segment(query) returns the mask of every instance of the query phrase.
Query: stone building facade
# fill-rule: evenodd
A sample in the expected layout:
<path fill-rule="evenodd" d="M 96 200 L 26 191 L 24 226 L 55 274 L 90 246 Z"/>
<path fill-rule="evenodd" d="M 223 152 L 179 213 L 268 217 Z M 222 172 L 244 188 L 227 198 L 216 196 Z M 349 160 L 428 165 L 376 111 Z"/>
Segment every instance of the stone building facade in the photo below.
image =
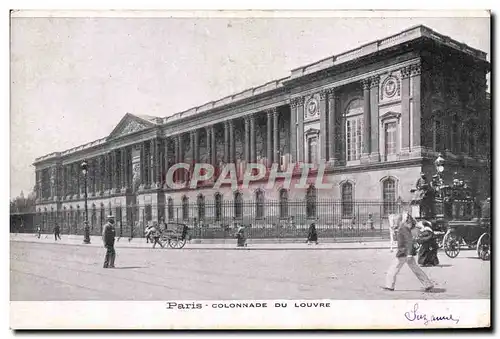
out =
<path fill-rule="evenodd" d="M 83 213 L 84 181 L 80 168 L 83 159 L 90 164 L 87 178 L 89 219 L 93 225 L 102 224 L 106 214 L 112 213 L 125 224 L 133 223 L 141 213 L 155 220 L 161 217 L 172 218 L 172 205 L 193 206 L 183 217 L 194 218 L 201 204 L 246 201 L 298 201 L 310 197 L 343 201 L 364 200 L 381 201 L 398 199 L 408 201 L 420 172 L 434 173 L 433 161 L 441 151 L 447 162 L 447 175 L 457 172 L 470 183 L 482 198 L 489 194 L 490 178 L 489 170 L 491 115 L 486 89 L 486 75 L 491 70 L 485 54 L 423 26 L 418 26 L 347 52 L 292 70 L 290 76 L 163 118 L 126 114 L 109 136 L 66 151 L 52 153 L 36 159 L 37 211 L 43 215 L 61 214 L 70 228 Z M 282 182 L 267 188 L 267 179 L 251 183 L 250 188 L 240 190 L 224 185 L 216 190 L 211 181 L 192 189 L 172 189 L 165 184 L 168 170 L 172 165 L 183 162 L 191 164 L 203 162 L 220 169 L 225 164 L 234 163 L 240 176 L 248 163 L 261 163 L 268 167 L 276 164 L 282 172 L 288 172 L 295 163 L 313 164 L 307 184 L 300 188 L 283 189 Z M 245 207 L 240 210 L 229 209 L 229 217 L 243 217 L 254 212 Z M 331 183 L 330 189 L 316 188 L 317 171 L 324 172 L 323 182 Z M 178 183 L 189 179 L 189 174 L 177 171 L 175 177 Z M 207 219 L 216 217 L 216 208 L 202 212 Z M 278 214 L 277 209 L 269 208 L 265 214 Z M 299 180 L 300 174 L 294 172 L 294 181 Z"/>

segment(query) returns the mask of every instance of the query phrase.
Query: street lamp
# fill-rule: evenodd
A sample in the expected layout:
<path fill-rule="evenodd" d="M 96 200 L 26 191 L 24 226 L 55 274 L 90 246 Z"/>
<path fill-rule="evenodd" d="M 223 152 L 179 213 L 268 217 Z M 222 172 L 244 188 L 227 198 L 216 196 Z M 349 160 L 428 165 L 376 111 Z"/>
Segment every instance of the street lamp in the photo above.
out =
<path fill-rule="evenodd" d="M 84 225 L 84 238 L 83 243 L 86 244 L 90 244 L 90 233 L 88 219 L 87 195 L 87 182 L 88 168 L 88 164 L 85 159 L 81 164 L 81 169 L 84 176 L 84 197 L 85 201 L 84 202 L 85 206 Z"/>

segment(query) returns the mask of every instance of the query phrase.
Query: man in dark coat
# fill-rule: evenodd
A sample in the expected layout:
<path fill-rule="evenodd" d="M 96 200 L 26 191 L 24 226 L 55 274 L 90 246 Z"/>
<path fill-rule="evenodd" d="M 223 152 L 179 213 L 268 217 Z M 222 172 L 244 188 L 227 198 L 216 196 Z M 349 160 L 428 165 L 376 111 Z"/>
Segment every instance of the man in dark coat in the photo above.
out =
<path fill-rule="evenodd" d="M 57 239 L 61 240 L 60 232 L 60 228 L 58 224 L 56 222 L 54 229 L 54 231 L 55 241 L 59 240 Z"/>
<path fill-rule="evenodd" d="M 114 217 L 110 215 L 107 218 L 107 222 L 103 228 L 103 232 L 102 236 L 104 245 L 106 249 L 106 253 L 103 268 L 114 268 L 115 257 L 116 255 L 114 247 L 115 237 Z"/>
<path fill-rule="evenodd" d="M 426 292 L 433 289 L 433 284 L 425 273 L 417 264 L 414 257 L 416 254 L 412 232 L 412 229 L 416 226 L 416 222 L 407 212 L 403 216 L 397 235 L 398 249 L 395 260 L 389 269 L 387 273 L 385 286 L 383 288 L 386 290 L 395 291 L 396 276 L 404 265 L 406 263 L 424 286 Z"/>

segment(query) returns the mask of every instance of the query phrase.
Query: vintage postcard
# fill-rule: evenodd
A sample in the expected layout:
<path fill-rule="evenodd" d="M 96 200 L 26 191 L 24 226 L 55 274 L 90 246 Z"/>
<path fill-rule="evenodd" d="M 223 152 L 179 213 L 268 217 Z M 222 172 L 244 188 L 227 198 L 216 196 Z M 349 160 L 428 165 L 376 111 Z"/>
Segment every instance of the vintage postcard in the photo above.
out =
<path fill-rule="evenodd" d="M 366 329 L 490 328 L 491 324 L 490 200 L 491 192 L 491 19 L 489 11 L 48 11 L 13 10 L 10 17 L 11 120 L 10 253 L 10 325 L 12 329 Z"/>

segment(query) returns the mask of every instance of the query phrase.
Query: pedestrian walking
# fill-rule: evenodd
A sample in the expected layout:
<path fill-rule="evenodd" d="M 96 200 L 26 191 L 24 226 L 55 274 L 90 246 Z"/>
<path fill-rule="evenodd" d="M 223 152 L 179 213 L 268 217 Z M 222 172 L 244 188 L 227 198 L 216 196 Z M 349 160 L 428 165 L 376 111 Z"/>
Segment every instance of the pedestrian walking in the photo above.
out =
<path fill-rule="evenodd" d="M 245 231 L 245 227 L 242 225 L 240 225 L 236 233 L 237 243 L 237 247 L 246 247 L 247 245 L 247 241 Z"/>
<path fill-rule="evenodd" d="M 40 239 L 41 237 L 41 229 L 40 225 L 37 225 L 37 238 Z"/>
<path fill-rule="evenodd" d="M 150 231 L 149 235 L 153 243 L 153 247 L 151 248 L 155 248 L 156 244 L 158 244 L 162 247 L 160 248 L 164 248 L 164 244 L 160 241 L 161 234 L 159 230 L 158 226 L 153 223 L 154 224 L 150 227 Z"/>
<path fill-rule="evenodd" d="M 116 255 L 114 247 L 115 235 L 114 217 L 110 214 L 107 218 L 107 222 L 104 226 L 102 236 L 103 242 L 106 249 L 106 253 L 103 268 L 115 268 L 115 257 Z"/>
<path fill-rule="evenodd" d="M 423 285 L 424 285 L 425 291 L 430 291 L 434 287 L 433 284 L 423 270 L 417 264 L 414 257 L 416 254 L 412 232 L 416 225 L 416 220 L 407 213 L 405 213 L 402 217 L 401 223 L 398 232 L 397 237 L 398 249 L 395 260 L 387 272 L 385 285 L 383 289 L 391 291 L 395 289 L 396 278 L 401 269 L 404 266 L 405 262 Z"/>
<path fill-rule="evenodd" d="M 318 244 L 318 237 L 315 223 L 311 223 L 309 227 L 307 240 L 306 241 L 307 244 L 311 244 L 313 241 L 317 246 Z"/>
<path fill-rule="evenodd" d="M 54 231 L 55 241 L 59 240 L 57 239 L 61 240 L 60 232 L 60 228 L 58 224 L 56 222 L 54 229 Z"/>

